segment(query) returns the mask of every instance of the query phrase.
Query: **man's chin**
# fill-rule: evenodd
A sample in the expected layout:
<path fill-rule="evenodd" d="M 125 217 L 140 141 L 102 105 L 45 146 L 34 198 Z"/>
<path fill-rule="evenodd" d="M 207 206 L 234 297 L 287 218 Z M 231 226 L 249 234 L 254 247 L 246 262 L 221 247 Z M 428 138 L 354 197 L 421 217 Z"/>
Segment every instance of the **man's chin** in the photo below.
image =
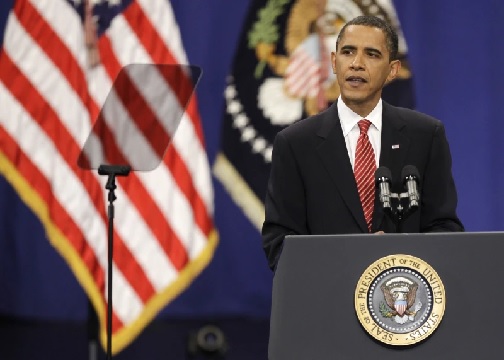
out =
<path fill-rule="evenodd" d="M 341 96 L 346 105 L 352 104 L 357 105 L 365 104 L 364 103 L 369 100 L 369 98 L 362 95 L 354 94 L 343 94 L 342 92 Z"/>

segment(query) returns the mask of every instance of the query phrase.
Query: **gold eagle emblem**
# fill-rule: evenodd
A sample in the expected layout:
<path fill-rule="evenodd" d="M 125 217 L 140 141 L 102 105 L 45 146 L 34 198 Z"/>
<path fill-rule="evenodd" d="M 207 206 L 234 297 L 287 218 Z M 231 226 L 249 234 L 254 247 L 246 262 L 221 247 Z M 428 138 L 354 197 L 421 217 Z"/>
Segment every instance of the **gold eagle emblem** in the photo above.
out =
<path fill-rule="evenodd" d="M 382 290 L 387 307 L 383 303 L 380 307 L 380 311 L 384 317 L 389 318 L 395 317 L 395 321 L 402 323 L 413 319 L 415 315 L 421 307 L 420 302 L 413 310 L 412 308 L 416 300 L 416 293 L 419 285 L 414 281 L 402 276 L 393 278 L 381 285 L 380 289 Z"/>

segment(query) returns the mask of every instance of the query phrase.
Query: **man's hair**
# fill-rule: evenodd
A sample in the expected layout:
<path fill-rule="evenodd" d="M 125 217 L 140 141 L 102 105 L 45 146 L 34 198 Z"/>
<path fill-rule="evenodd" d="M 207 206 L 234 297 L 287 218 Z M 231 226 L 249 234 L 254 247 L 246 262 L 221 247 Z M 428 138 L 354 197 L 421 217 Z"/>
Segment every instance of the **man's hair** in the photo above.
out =
<path fill-rule="evenodd" d="M 355 18 L 346 23 L 341 30 L 337 38 L 336 45 L 336 51 L 338 48 L 338 46 L 341 39 L 343 37 L 347 27 L 351 25 L 359 25 L 377 28 L 381 30 L 385 34 L 387 48 L 390 54 L 390 61 L 396 60 L 398 56 L 398 36 L 396 32 L 390 24 L 380 18 L 373 16 L 367 15 L 363 15 Z"/>

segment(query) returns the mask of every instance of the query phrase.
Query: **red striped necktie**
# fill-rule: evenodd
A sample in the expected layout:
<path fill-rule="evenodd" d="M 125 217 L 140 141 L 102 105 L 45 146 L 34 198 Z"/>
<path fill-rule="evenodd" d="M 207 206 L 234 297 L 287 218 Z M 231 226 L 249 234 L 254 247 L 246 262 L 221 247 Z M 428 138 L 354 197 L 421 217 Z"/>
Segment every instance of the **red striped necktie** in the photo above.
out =
<path fill-rule="evenodd" d="M 369 232 L 371 232 L 372 222 L 374 207 L 375 187 L 374 174 L 376 169 L 376 165 L 374 151 L 369 139 L 367 132 L 371 124 L 372 123 L 368 120 L 363 119 L 358 122 L 360 133 L 357 144 L 354 168 L 354 174 L 358 191 Z"/>

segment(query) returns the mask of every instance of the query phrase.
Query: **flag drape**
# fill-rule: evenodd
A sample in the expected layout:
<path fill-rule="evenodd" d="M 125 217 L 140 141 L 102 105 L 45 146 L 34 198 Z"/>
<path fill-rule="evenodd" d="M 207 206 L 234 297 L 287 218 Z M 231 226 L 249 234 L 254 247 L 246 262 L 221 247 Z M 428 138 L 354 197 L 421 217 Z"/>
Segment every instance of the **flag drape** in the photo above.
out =
<path fill-rule="evenodd" d="M 81 169 L 77 164 L 77 158 L 105 99 L 112 88 L 112 83 L 122 67 L 136 63 L 171 64 L 188 64 L 177 25 L 169 2 L 165 0 L 103 1 L 96 4 L 92 10 L 94 29 L 89 28 L 89 19 L 85 13 L 86 2 L 55 0 L 17 0 L 9 16 L 0 55 L 0 171 L 41 221 L 52 244 L 66 260 L 93 303 L 99 318 L 101 342 L 105 344 L 106 314 L 107 224 L 105 180 L 94 171 Z M 151 172 L 133 172 L 126 178 L 117 178 L 118 182 L 114 232 L 112 352 L 116 353 L 128 345 L 166 304 L 184 290 L 211 260 L 218 239 L 213 220 L 213 190 L 203 134 L 195 95 L 189 102 L 170 146 L 159 166 Z M 88 38 L 94 32 L 96 39 Z"/>

